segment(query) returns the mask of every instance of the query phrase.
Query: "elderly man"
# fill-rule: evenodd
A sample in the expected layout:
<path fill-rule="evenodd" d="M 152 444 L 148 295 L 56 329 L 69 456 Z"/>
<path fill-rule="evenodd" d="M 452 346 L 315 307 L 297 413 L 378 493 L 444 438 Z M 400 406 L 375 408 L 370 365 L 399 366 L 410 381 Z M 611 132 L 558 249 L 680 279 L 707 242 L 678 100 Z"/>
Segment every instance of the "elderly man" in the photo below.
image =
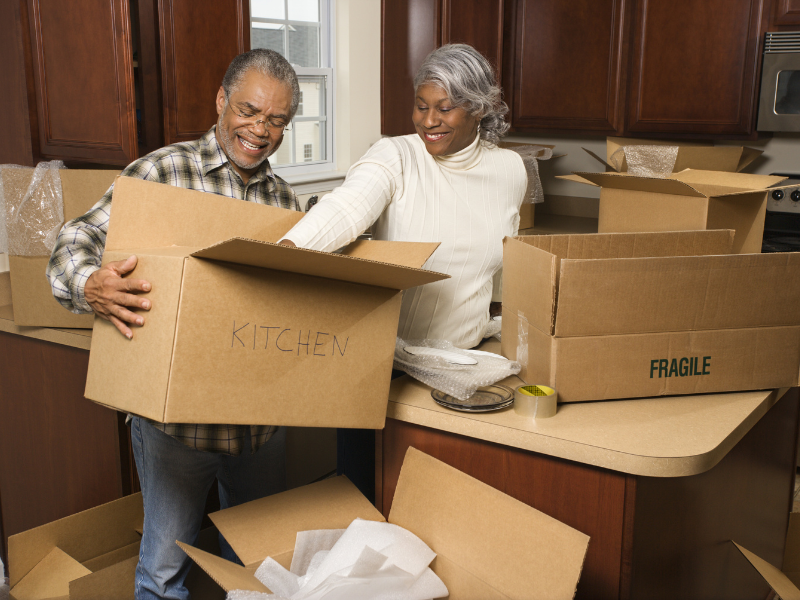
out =
<path fill-rule="evenodd" d="M 174 540 L 195 543 L 200 527 L 207 494 L 216 477 L 223 509 L 285 489 L 283 435 L 273 426 L 161 424 L 130 414 L 133 449 L 144 500 L 144 528 L 134 591 L 137 600 L 165 599 L 187 600 L 190 596 L 184 585 L 190 563 Z M 252 202 L 300 210 L 293 189 L 270 169 L 268 157 L 278 148 L 299 104 L 299 89 L 296 74 L 287 61 L 274 51 L 258 49 L 237 56 L 230 64 L 216 98 L 218 123 L 197 141 L 170 145 L 135 161 L 124 170 L 122 175 L 208 192 Z M 145 294 L 152 288 L 148 281 L 126 277 L 136 266 L 136 256 L 100 267 L 106 237 L 112 194 L 111 188 L 88 213 L 66 224 L 60 234 L 47 270 L 55 298 L 74 313 L 92 312 L 112 322 L 128 339 L 133 337 L 132 327 L 145 326 L 146 318 L 130 309 L 150 310 L 151 302 Z M 224 556 L 236 558 L 229 546 L 221 539 Z"/>

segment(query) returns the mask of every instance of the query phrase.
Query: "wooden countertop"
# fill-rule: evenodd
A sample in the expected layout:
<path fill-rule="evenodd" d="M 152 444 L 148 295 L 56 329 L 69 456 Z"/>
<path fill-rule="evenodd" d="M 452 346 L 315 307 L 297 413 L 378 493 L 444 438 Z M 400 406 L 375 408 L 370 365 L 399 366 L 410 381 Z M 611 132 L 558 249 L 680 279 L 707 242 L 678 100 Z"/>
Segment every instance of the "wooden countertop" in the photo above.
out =
<path fill-rule="evenodd" d="M 735 446 L 788 389 L 761 391 L 560 404 L 556 415 L 548 419 L 532 420 L 517 415 L 512 408 L 490 413 L 467 413 L 451 410 L 437 405 L 430 396 L 431 388 L 406 375 L 393 381 L 390 389 L 388 417 L 407 422 L 582 463 L 631 474 L 658 477 L 674 477 L 694 475 L 710 470 Z M 515 376 L 502 382 L 510 387 L 522 386 L 522 381 Z M 499 342 L 490 343 L 481 349 L 499 352 Z"/>

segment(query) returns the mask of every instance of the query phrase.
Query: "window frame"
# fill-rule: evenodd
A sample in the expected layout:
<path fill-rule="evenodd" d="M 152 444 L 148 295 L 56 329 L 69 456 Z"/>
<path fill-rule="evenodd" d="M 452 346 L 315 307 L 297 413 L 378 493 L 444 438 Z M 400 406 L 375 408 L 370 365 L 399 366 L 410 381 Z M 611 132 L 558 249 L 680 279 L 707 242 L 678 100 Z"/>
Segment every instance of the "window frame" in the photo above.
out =
<path fill-rule="evenodd" d="M 285 133 L 283 143 L 291 143 L 290 156 L 296 161 L 296 125 L 301 122 L 319 122 L 321 131 L 324 123 L 324 148 L 326 159 L 321 160 L 280 165 L 271 165 L 274 172 L 283 178 L 331 172 L 335 170 L 336 160 L 335 154 L 334 125 L 336 86 L 336 80 L 334 68 L 335 62 L 335 0 L 320 0 L 319 45 L 320 55 L 319 60 L 321 65 L 331 65 L 315 68 L 292 65 L 298 77 L 307 76 L 322 76 L 325 81 L 325 116 L 294 116 L 292 132 Z M 289 0 L 284 0 L 285 20 L 250 17 L 250 28 L 257 22 L 273 23 L 283 25 L 296 25 L 307 26 L 309 22 L 288 20 Z M 288 33 L 284 38 L 284 50 L 288 52 Z"/>

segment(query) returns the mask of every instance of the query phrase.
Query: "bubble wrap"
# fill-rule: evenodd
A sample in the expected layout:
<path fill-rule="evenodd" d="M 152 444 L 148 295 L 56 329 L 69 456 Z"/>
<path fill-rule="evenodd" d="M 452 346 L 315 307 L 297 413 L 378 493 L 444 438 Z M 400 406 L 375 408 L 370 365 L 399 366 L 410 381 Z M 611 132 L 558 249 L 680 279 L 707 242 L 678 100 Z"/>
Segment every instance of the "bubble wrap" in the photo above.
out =
<path fill-rule="evenodd" d="M 5 572 L 3 563 L 0 558 L 0 600 L 8 600 L 9 596 L 9 591 L 8 582 L 5 576 Z"/>
<path fill-rule="evenodd" d="M 528 322 L 523 312 L 519 310 L 518 315 L 518 341 L 516 358 L 521 367 L 527 369 L 528 365 Z"/>
<path fill-rule="evenodd" d="M 481 387 L 493 384 L 512 375 L 519 373 L 521 365 L 517 362 L 471 354 L 453 346 L 450 342 L 443 340 L 403 340 L 397 337 L 394 362 L 394 368 L 405 372 L 414 378 L 432 387 L 461 400 L 467 400 Z M 478 361 L 476 365 L 457 365 L 448 363 L 442 357 L 412 355 L 404 351 L 405 346 L 420 346 L 445 350 L 465 355 Z"/>
<path fill-rule="evenodd" d="M 538 160 L 549 160 L 552 156 L 552 149 L 540 146 L 532 145 L 522 145 L 507 148 L 521 155 L 528 177 L 528 184 L 525 196 L 523 200 L 524 203 L 542 203 L 544 200 L 544 194 L 539 174 Z"/>
<path fill-rule="evenodd" d="M 65 167 L 61 161 L 41 162 L 35 169 L 29 185 L 24 191 L 19 188 L 19 179 L 13 169 L 6 172 L 3 178 L 3 187 L 6 200 L 6 218 L 9 254 L 19 256 L 46 256 L 51 253 L 64 220 L 63 200 L 60 177 L 58 170 Z"/>
<path fill-rule="evenodd" d="M 668 178 L 673 171 L 679 149 L 679 146 L 657 145 L 628 145 L 620 148 L 612 154 L 609 161 L 612 166 L 619 171 L 622 167 L 624 158 L 627 160 L 628 173 L 635 176 L 662 178 Z"/>
<path fill-rule="evenodd" d="M 32 168 L 19 165 L 8 164 L 0 166 L 0 253 L 8 253 L 8 238 L 6 222 L 7 221 L 6 210 L 6 201 L 3 183 L 3 173 L 8 170 L 18 169 L 31 171 Z M 7 177 L 14 179 L 13 174 Z M 10 187 L 13 189 L 13 180 Z"/>
<path fill-rule="evenodd" d="M 271 558 L 266 558 L 254 575 L 275 594 L 231 590 L 226 600 L 431 600 L 448 596 L 448 589 L 428 567 L 436 554 L 415 535 L 395 525 L 357 519 L 345 530 L 321 530 L 298 533 L 291 569 L 287 570 Z"/>

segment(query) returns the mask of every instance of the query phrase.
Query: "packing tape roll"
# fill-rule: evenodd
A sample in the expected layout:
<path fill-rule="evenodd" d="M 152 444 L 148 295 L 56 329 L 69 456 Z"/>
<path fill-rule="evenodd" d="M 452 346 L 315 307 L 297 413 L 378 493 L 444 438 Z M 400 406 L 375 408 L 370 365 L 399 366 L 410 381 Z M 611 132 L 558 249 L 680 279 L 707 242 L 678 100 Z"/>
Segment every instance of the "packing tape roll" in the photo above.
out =
<path fill-rule="evenodd" d="M 547 418 L 554 416 L 557 411 L 557 394 L 556 390 L 550 387 L 542 385 L 524 385 L 516 388 L 515 393 L 514 409 L 517 414 L 524 417 L 536 419 Z"/>

